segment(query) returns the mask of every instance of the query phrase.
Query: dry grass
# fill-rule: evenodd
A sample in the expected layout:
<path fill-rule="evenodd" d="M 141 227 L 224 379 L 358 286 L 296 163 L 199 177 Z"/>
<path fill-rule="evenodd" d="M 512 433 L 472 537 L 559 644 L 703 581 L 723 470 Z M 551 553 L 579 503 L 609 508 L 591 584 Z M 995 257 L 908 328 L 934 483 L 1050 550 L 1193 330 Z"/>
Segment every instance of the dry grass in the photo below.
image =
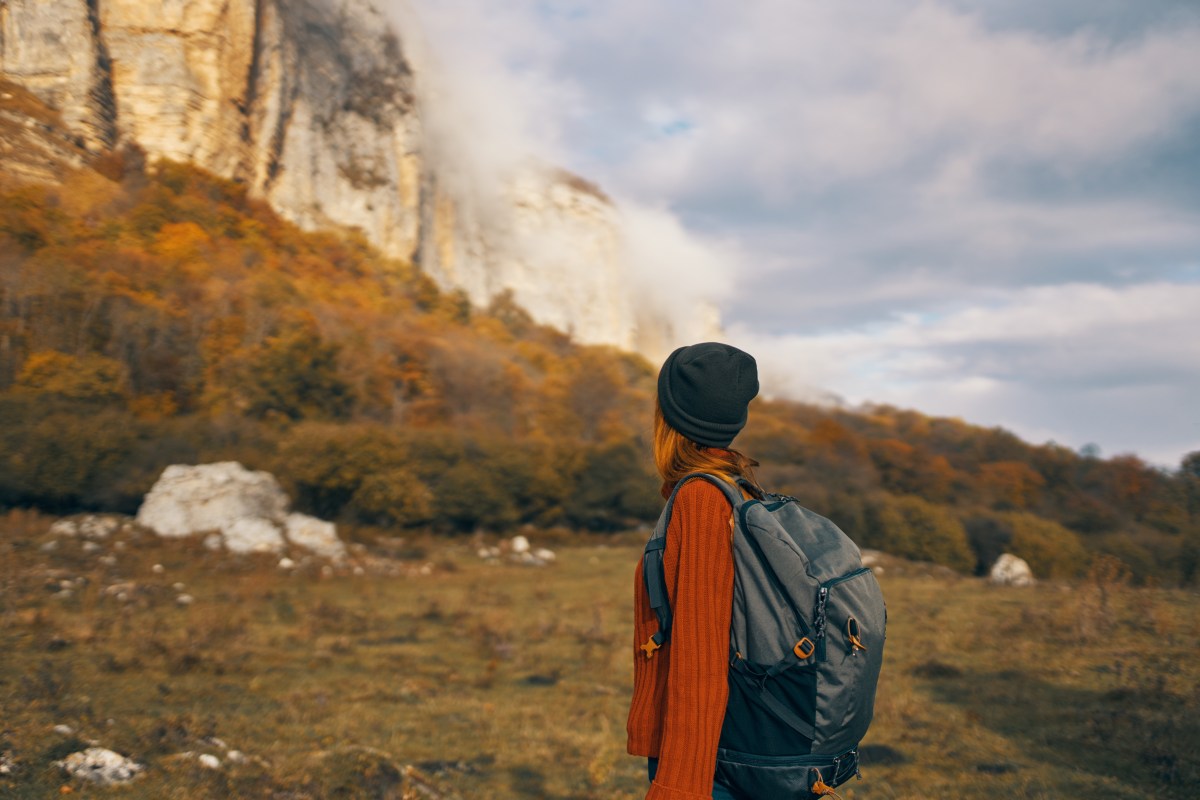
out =
<path fill-rule="evenodd" d="M 230 560 L 192 544 L 124 533 L 88 554 L 80 541 L 66 540 L 53 553 L 40 550 L 50 520 L 17 513 L 0 522 L 0 748 L 15 768 L 0 780 L 0 796 L 46 798 L 66 782 L 51 762 L 92 739 L 148 764 L 148 771 L 122 797 L 396 797 L 399 766 L 413 763 L 465 798 L 641 798 L 645 764 L 624 754 L 624 723 L 631 671 L 627 629 L 637 544 L 632 538 L 563 547 L 556 565 L 541 569 L 481 563 L 466 542 L 409 542 L 420 562 L 372 561 L 367 574 L 323 577 L 317 565 L 288 576 L 269 559 Z M 1199 602 L 1197 595 L 1111 583 L 1007 590 L 897 562 L 887 562 L 881 579 L 889 603 L 890 631 L 875 724 L 864 755 L 864 779 L 840 792 L 846 798 L 1190 798 L 1200 789 Z M 247 763 L 209 772 L 181 752 L 225 754 L 217 739 L 247 755 Z M 177 605 L 177 581 L 197 600 L 190 606 Z M 52 731 L 60 723 L 76 729 L 69 737 Z M 77 794 L 103 793 L 76 785 Z"/>

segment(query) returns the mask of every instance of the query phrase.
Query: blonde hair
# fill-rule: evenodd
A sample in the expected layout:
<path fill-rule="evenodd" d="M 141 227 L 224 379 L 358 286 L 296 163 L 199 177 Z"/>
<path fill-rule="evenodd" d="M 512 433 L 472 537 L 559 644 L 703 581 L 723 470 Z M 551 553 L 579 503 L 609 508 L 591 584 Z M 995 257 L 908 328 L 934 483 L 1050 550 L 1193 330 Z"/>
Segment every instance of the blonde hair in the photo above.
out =
<path fill-rule="evenodd" d="M 736 450 L 711 448 L 694 442 L 669 425 L 664 417 L 661 406 L 656 397 L 655 408 L 653 445 L 655 465 L 659 474 L 666 483 L 672 486 L 689 473 L 701 472 L 716 475 L 732 484 L 739 478 L 745 479 L 760 491 L 752 469 L 760 464 Z"/>

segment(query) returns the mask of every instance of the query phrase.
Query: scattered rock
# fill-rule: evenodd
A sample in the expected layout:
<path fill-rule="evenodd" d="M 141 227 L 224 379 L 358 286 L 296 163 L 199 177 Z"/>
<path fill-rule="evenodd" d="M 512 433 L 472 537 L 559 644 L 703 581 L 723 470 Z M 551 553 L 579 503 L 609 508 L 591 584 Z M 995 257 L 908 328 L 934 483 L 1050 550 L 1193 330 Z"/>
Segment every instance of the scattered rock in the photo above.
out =
<path fill-rule="evenodd" d="M 226 760 L 233 765 L 246 763 L 247 760 L 245 755 L 240 750 L 230 750 L 226 755 Z"/>
<path fill-rule="evenodd" d="M 137 588 L 136 584 L 129 582 L 124 582 L 110 585 L 103 590 L 103 595 L 115 597 L 122 600 L 127 599 Z"/>
<path fill-rule="evenodd" d="M 989 580 L 995 585 L 1022 587 L 1032 586 L 1036 582 L 1031 569 L 1026 561 L 1014 555 L 1005 553 L 994 564 L 989 575 Z"/>
<path fill-rule="evenodd" d="M 104 786 L 128 783 L 144 770 L 144 766 L 113 751 L 98 747 L 90 747 L 85 750 L 71 754 L 55 764 L 74 777 Z"/>
<path fill-rule="evenodd" d="M 296 566 L 296 562 L 291 559 L 287 557 L 282 557 L 278 563 L 278 568 L 286 570 L 293 570 Z"/>
<path fill-rule="evenodd" d="M 75 734 L 75 730 L 71 726 L 64 724 L 57 724 L 51 729 L 54 733 L 66 736 L 71 736 Z"/>
<path fill-rule="evenodd" d="M 213 551 L 217 551 L 222 549 L 222 538 L 220 534 L 214 533 L 205 537 L 203 544 L 206 549 Z"/>
<path fill-rule="evenodd" d="M 176 603 L 181 606 L 190 606 L 195 602 L 195 598 L 189 594 L 181 594 L 176 597 Z"/>
<path fill-rule="evenodd" d="M 176 582 L 172 584 L 172 589 L 177 592 L 183 592 L 186 588 L 186 584 L 180 582 Z"/>
<path fill-rule="evenodd" d="M 98 560 L 100 563 L 106 566 L 114 566 L 117 564 L 117 560 L 116 556 L 110 554 L 100 557 Z"/>
<path fill-rule="evenodd" d="M 11 752 L 5 751 L 0 753 L 0 776 L 7 776 L 15 774 L 17 770 L 16 762 Z"/>
<path fill-rule="evenodd" d="M 256 517 L 246 517 L 235 520 L 223 529 L 223 544 L 230 551 L 236 553 L 278 553 L 284 549 L 285 542 L 278 526 L 270 520 Z"/>
<path fill-rule="evenodd" d="M 87 514 L 56 521 L 48 530 L 54 536 L 83 537 L 89 539 L 106 539 L 122 527 L 123 520 L 115 516 L 106 516 Z"/>
<path fill-rule="evenodd" d="M 164 565 L 157 563 L 152 566 L 151 571 L 155 574 L 163 574 L 165 571 Z"/>
<path fill-rule="evenodd" d="M 532 549 L 529 539 L 523 535 L 518 535 L 498 546 L 479 546 L 475 552 L 480 559 L 490 563 L 498 563 L 504 553 L 508 553 L 507 561 L 530 566 L 543 566 L 552 562 L 556 559 L 556 553 L 546 548 Z"/>
<path fill-rule="evenodd" d="M 200 765 L 206 768 L 215 770 L 220 769 L 221 765 L 220 759 L 213 755 L 209 754 L 202 754 L 197 758 Z"/>
<path fill-rule="evenodd" d="M 59 546 L 59 541 L 56 539 L 52 539 L 43 543 L 39 548 L 40 552 L 47 553 L 52 552 L 57 550 Z"/>
<path fill-rule="evenodd" d="M 88 540 L 83 542 L 82 547 L 83 552 L 88 553 L 93 553 L 102 550 L 102 546 L 96 542 Z"/>
<path fill-rule="evenodd" d="M 346 556 L 346 548 L 336 534 L 336 528 L 334 524 L 304 514 L 292 513 L 285 518 L 285 532 L 287 540 L 293 544 L 311 551 L 317 555 L 337 561 L 343 560 Z"/>
<path fill-rule="evenodd" d="M 865 549 L 861 551 L 861 562 L 864 567 L 873 568 L 880 564 L 882 560 L 882 552 L 875 550 Z"/>

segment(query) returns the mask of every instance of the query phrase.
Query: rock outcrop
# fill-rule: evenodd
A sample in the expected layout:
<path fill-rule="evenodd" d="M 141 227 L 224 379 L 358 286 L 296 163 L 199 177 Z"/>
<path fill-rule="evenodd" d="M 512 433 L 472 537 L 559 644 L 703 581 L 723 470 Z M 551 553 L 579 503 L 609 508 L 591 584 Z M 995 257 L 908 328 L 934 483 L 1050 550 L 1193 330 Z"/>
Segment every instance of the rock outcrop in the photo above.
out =
<path fill-rule="evenodd" d="M 104 0 L 13 0 L 0 4 L 0 73 L 56 110 L 61 124 L 82 151 L 103 151 L 120 142 L 135 142 L 151 156 L 193 163 L 223 177 L 243 182 L 286 218 L 307 229 L 337 226 L 356 228 L 387 255 L 417 264 L 445 288 L 461 289 L 479 306 L 506 289 L 536 320 L 571 333 L 578 341 L 645 350 L 664 348 L 663 315 L 638 306 L 625 273 L 619 217 L 609 199 L 585 181 L 555 169 L 532 165 L 502 179 L 508 186 L 476 187 L 447 165 L 424 119 L 422 83 L 390 22 L 367 0 Z M 26 178 L 53 178 L 29 169 Z"/>
<path fill-rule="evenodd" d="M 249 471 L 237 462 L 220 462 L 195 466 L 175 465 L 167 467 L 145 498 L 137 516 L 137 523 L 167 538 L 209 534 L 204 543 L 214 548 L 223 548 L 235 553 L 281 553 L 289 543 L 329 559 L 340 560 L 346 556 L 345 545 L 338 539 L 334 524 L 301 514 L 288 512 L 288 498 L 273 476 L 265 471 Z"/>

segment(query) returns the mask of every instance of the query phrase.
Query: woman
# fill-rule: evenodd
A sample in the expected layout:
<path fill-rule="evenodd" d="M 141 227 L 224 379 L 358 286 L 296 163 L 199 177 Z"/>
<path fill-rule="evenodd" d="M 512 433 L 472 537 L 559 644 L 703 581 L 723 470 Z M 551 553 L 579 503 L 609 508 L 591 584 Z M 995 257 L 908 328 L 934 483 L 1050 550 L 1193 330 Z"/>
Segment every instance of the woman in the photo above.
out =
<path fill-rule="evenodd" d="M 714 783 L 717 747 L 728 695 L 727 676 L 734 569 L 731 543 L 732 507 L 721 490 L 707 481 L 695 480 L 685 483 L 676 496 L 667 531 L 664 570 L 673 613 L 670 641 L 649 655 L 640 647 L 657 629 L 657 619 L 649 604 L 639 561 L 635 579 L 635 671 L 634 690 L 627 725 L 629 754 L 647 757 L 651 784 L 646 800 L 734 800 L 726 787 Z M 666 497 L 684 475 L 695 472 L 716 474 L 731 482 L 740 477 L 753 482 L 752 461 L 728 446 L 746 423 L 748 404 L 758 393 L 757 365 L 752 356 L 727 344 L 705 343 L 679 348 L 668 357 L 659 374 L 653 452 Z"/>

